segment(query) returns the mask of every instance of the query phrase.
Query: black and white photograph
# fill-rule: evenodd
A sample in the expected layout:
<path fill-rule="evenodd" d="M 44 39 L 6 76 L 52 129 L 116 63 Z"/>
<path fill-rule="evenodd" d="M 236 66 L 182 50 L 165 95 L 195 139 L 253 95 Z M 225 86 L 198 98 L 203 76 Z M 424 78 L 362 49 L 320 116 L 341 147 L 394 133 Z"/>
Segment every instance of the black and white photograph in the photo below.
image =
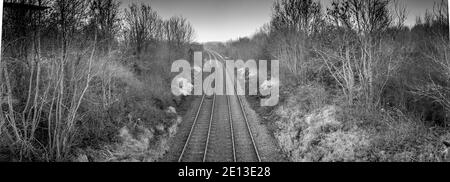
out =
<path fill-rule="evenodd" d="M 172 171 L 174 176 L 201 176 L 205 180 L 217 176 L 272 176 L 278 172 L 268 164 L 278 163 L 296 166 L 303 162 L 320 163 L 450 162 L 450 66 L 449 9 L 448 0 L 2 0 L 0 8 L 1 57 L 0 62 L 0 163 L 124 163 L 137 162 L 179 166 Z M 188 164 L 220 165 L 220 171 L 194 168 Z"/>

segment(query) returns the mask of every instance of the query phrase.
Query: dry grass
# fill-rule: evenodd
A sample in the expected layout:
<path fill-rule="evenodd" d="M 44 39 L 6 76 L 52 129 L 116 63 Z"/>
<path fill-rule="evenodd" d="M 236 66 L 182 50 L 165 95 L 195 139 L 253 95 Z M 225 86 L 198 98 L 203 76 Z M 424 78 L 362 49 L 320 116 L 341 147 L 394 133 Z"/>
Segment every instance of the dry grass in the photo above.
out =
<path fill-rule="evenodd" d="M 326 100 L 328 94 L 316 86 L 304 86 L 289 95 L 285 103 L 279 105 L 275 110 L 277 130 L 275 136 L 283 152 L 287 154 L 292 161 L 319 161 L 323 162 L 332 161 L 403 161 L 407 162 L 418 161 L 444 161 L 443 153 L 446 149 L 442 143 L 449 132 L 443 128 L 431 128 L 420 121 L 397 110 L 386 111 L 381 109 L 369 110 L 359 105 L 329 105 L 332 101 Z"/>

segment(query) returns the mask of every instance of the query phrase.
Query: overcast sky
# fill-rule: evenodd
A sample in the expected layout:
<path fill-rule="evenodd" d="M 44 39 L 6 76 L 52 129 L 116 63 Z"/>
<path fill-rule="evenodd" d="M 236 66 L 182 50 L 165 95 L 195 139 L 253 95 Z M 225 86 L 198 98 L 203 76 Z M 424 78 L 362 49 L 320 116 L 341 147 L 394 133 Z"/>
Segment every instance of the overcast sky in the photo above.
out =
<path fill-rule="evenodd" d="M 196 41 L 200 42 L 217 41 L 225 41 L 251 35 L 261 26 L 269 22 L 272 11 L 272 7 L 275 0 L 118 0 L 122 2 L 122 7 L 127 7 L 130 2 L 141 2 L 148 3 L 164 18 L 168 18 L 175 15 L 180 15 L 188 19 L 193 26 L 196 32 Z M 409 13 L 407 24 L 409 25 L 414 24 L 416 16 L 424 14 L 426 9 L 432 9 L 435 2 L 439 2 L 442 0 L 399 0 L 407 5 Z M 324 6 L 328 6 L 331 0 L 320 0 Z"/>

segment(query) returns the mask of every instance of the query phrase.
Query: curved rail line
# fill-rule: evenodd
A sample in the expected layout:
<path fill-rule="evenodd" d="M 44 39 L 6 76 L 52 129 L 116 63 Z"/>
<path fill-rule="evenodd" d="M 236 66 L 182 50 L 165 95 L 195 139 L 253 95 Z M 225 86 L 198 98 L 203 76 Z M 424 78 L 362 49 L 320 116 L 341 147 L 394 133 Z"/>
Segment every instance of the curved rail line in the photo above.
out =
<path fill-rule="evenodd" d="M 251 141 L 253 148 L 258 160 L 258 162 L 261 162 L 261 159 L 259 153 L 258 148 L 254 139 L 252 131 L 249 124 L 245 109 L 243 106 L 242 100 L 241 99 L 239 95 L 237 95 L 237 91 L 236 84 L 235 84 L 234 88 L 236 96 L 238 100 L 240 108 L 240 110 L 244 118 L 245 123 L 247 127 L 247 130 L 251 139 Z M 223 62 L 225 62 L 224 58 L 221 55 L 214 51 L 209 51 L 212 52 L 215 58 L 217 59 L 216 55 L 217 56 L 221 58 Z"/>
<path fill-rule="evenodd" d="M 208 159 L 208 152 L 215 151 L 210 150 L 211 134 L 212 136 L 213 123 L 218 121 L 214 120 L 215 113 L 216 98 L 216 94 L 214 94 L 212 100 L 212 104 L 210 110 L 210 114 L 207 128 L 201 128 L 205 124 L 199 122 L 201 111 L 206 109 L 202 107 L 209 105 L 204 101 L 208 100 L 207 96 L 203 94 L 199 105 L 192 125 L 187 139 L 185 143 L 181 153 L 178 159 L 178 162 L 182 162 L 185 157 L 189 155 L 188 148 L 192 145 L 196 144 L 202 146 L 197 142 L 202 142 L 203 140 L 196 141 L 192 141 L 192 139 L 194 134 L 204 135 L 206 138 L 206 142 L 204 143 L 204 147 L 202 161 L 207 163 Z M 238 122 L 233 119 L 233 112 L 232 112 L 230 96 L 226 96 L 227 110 L 227 115 L 229 123 L 231 139 L 232 157 L 232 161 L 236 162 L 238 157 L 237 150 L 235 130 L 235 126 L 233 126 L 233 122 Z M 248 120 L 246 113 L 241 100 L 240 96 L 236 96 L 240 111 L 243 117 L 246 126 L 246 130 L 251 140 L 252 150 L 257 158 L 258 162 L 261 162 L 258 149 L 255 142 Z M 213 51 L 207 50 L 206 53 L 208 54 L 210 62 L 213 56 L 217 62 L 218 58 L 219 56 L 223 62 L 223 57 L 219 54 Z M 201 134 L 205 132 L 201 130 L 207 130 L 207 134 Z M 190 155 L 198 154 L 194 152 Z M 236 85 L 235 90 L 236 92 Z"/>
<path fill-rule="evenodd" d="M 211 133 L 211 127 L 213 122 L 214 112 L 215 103 L 216 97 L 216 93 L 214 93 L 213 98 L 213 102 L 211 110 L 209 125 L 208 130 L 207 138 L 206 142 L 205 149 L 203 157 L 203 162 L 207 161 L 206 160 L 207 155 L 208 151 L 208 149 Z M 212 60 L 211 58 L 211 54 L 208 53 L 210 58 L 210 60 Z"/>

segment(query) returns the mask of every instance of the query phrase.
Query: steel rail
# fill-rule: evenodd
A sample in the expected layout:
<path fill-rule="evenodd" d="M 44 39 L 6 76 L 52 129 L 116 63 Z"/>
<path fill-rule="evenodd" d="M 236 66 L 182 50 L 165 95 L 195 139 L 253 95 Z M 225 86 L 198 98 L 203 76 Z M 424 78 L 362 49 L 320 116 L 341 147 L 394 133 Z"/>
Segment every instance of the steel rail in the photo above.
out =
<path fill-rule="evenodd" d="M 261 160 L 258 149 L 256 145 L 256 143 L 254 139 L 253 134 L 249 125 L 248 119 L 246 115 L 246 112 L 241 99 L 239 95 L 237 95 L 237 89 L 235 84 L 235 93 L 237 98 L 239 102 L 240 110 L 241 111 L 243 116 L 244 116 L 244 120 L 247 127 L 247 132 L 248 130 L 253 146 L 254 150 L 258 159 L 258 162 L 261 162 Z M 213 52 L 214 57 L 217 59 L 216 55 L 222 59 L 223 60 L 224 60 L 222 56 L 216 52 L 211 50 L 209 50 L 212 54 Z"/>

